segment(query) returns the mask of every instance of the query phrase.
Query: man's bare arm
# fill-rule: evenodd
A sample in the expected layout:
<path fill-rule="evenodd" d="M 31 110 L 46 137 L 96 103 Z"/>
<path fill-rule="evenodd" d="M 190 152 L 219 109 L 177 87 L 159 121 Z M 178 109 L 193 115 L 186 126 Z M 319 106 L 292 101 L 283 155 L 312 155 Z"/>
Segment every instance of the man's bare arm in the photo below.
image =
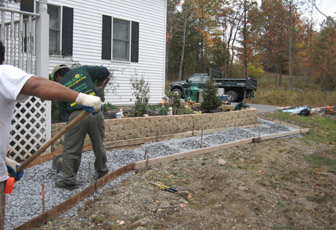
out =
<path fill-rule="evenodd" d="M 61 84 L 55 82 L 39 77 L 31 77 L 25 84 L 20 93 L 21 94 L 38 97 L 42 99 L 48 100 L 52 100 L 67 101 L 71 102 L 75 101 L 79 93 L 70 89 L 66 87 Z"/>
<path fill-rule="evenodd" d="M 25 95 L 34 96 L 47 100 L 53 100 L 73 102 L 89 107 L 93 107 L 96 112 L 100 110 L 102 103 L 100 97 L 85 94 L 77 92 L 66 87 L 61 84 L 39 77 L 31 77 L 25 84 L 20 93 Z"/>

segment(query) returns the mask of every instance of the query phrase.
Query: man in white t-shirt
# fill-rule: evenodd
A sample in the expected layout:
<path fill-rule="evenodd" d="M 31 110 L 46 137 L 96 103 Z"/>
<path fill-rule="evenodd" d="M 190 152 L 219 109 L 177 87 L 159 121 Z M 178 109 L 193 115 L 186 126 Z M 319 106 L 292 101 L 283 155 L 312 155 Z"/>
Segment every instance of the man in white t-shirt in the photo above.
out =
<path fill-rule="evenodd" d="M 35 96 L 47 100 L 54 100 L 74 102 L 89 107 L 93 107 L 96 112 L 101 108 L 101 99 L 98 97 L 80 93 L 72 90 L 58 83 L 39 77 L 33 76 L 13 66 L 7 65 L 3 65 L 4 62 L 5 50 L 4 46 L 0 40 L 0 187 L 1 191 L 0 204 L 5 201 L 4 189 L 6 180 L 8 179 L 8 173 L 5 161 L 6 159 L 6 155 L 9 145 L 11 122 L 16 102 L 22 102 L 30 96 Z M 0 218 L 0 230 L 4 223 L 1 223 L 5 218 Z"/>

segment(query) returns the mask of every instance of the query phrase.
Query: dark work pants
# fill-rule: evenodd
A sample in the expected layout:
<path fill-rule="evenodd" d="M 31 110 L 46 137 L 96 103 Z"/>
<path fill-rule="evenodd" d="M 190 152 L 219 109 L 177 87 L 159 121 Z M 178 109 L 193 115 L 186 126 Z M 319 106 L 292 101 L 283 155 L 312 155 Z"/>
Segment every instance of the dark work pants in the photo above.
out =
<path fill-rule="evenodd" d="M 4 229 L 5 221 L 5 197 L 6 199 L 5 192 L 5 187 L 6 181 L 2 181 L 1 183 L 0 181 L 0 230 L 3 230 Z"/>
<path fill-rule="evenodd" d="M 86 135 L 88 134 L 90 138 L 96 159 L 94 165 L 99 177 L 109 171 L 106 165 L 107 160 L 106 155 L 106 150 L 103 141 L 105 128 L 104 125 L 104 119 L 103 114 L 100 112 L 95 115 L 91 113 L 73 127 L 67 131 L 64 137 L 64 147 L 62 155 L 62 171 L 64 182 L 68 184 L 76 184 L 76 176 L 79 169 L 82 154 L 82 150 Z M 68 119 L 67 123 L 69 123 L 83 111 L 79 110 L 71 113 Z"/>

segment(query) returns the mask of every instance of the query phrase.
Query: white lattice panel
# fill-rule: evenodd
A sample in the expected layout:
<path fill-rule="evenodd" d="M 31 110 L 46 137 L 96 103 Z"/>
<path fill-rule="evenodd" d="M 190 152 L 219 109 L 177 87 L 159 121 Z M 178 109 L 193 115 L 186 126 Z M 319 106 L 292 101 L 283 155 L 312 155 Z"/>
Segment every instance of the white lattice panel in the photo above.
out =
<path fill-rule="evenodd" d="M 50 139 L 50 102 L 44 102 L 40 99 L 35 97 L 30 97 L 26 102 L 22 103 L 17 103 L 16 106 L 13 120 L 12 121 L 12 128 L 11 133 L 10 146 L 13 150 L 11 157 L 17 161 L 21 161 L 26 159 L 39 149 L 44 143 Z"/>
<path fill-rule="evenodd" d="M 39 15 L 7 8 L 0 8 L 0 40 L 2 40 L 6 50 L 5 63 L 13 65 L 25 71 L 25 72 L 35 74 L 36 72 L 36 50 L 41 44 L 36 44 L 37 36 L 41 36 L 41 34 L 37 34 L 36 27 L 37 20 L 42 20 Z M 24 103 L 17 103 L 12 123 L 10 146 L 13 150 L 10 157 L 18 161 L 22 161 L 26 159 L 39 149 L 44 143 L 50 139 L 51 129 L 51 102 L 42 102 L 40 98 L 31 97 Z M 47 54 L 48 56 L 48 50 L 46 50 Z M 44 40 L 40 38 L 39 40 Z"/>

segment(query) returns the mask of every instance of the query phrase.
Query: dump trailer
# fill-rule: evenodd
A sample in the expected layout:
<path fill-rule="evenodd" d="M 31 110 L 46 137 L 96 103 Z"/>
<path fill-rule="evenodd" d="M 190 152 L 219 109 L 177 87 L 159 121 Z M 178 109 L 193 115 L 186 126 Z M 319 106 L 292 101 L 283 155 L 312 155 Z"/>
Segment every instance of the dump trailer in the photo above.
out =
<path fill-rule="evenodd" d="M 257 89 L 257 80 L 251 77 L 247 76 L 244 78 L 222 78 L 222 72 L 215 70 L 210 70 L 210 74 L 206 73 L 196 73 L 192 75 L 186 80 L 180 81 L 171 82 L 169 86 L 169 91 L 178 94 L 181 98 L 185 97 L 184 93 L 185 89 L 189 88 L 191 86 L 198 86 L 201 91 L 209 79 L 215 82 L 215 86 L 218 87 L 219 94 L 224 94 L 228 95 L 228 99 L 232 102 L 241 102 L 245 98 L 254 98 L 254 93 Z"/>

